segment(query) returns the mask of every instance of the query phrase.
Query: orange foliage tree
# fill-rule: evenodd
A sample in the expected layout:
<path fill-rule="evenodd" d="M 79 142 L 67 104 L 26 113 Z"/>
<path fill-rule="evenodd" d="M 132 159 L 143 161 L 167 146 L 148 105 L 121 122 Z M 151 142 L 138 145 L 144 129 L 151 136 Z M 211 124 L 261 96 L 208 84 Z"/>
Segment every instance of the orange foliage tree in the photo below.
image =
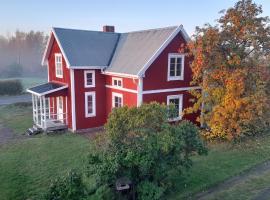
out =
<path fill-rule="evenodd" d="M 270 85 L 269 61 L 270 43 L 270 30 L 268 17 L 261 17 L 262 7 L 252 2 L 252 0 L 242 0 L 235 3 L 234 7 L 221 11 L 222 15 L 218 20 L 218 24 L 214 26 L 207 24 L 201 28 L 197 27 L 193 40 L 189 43 L 188 48 L 191 55 L 194 59 L 192 63 L 193 79 L 192 84 L 201 86 L 201 91 L 191 91 L 197 100 L 193 107 L 187 109 L 187 112 L 197 112 L 200 108 L 202 113 L 200 120 L 208 129 L 204 134 L 208 139 L 219 138 L 230 140 L 236 139 L 248 134 L 253 134 L 261 133 L 269 127 L 270 117 L 269 87 Z"/>

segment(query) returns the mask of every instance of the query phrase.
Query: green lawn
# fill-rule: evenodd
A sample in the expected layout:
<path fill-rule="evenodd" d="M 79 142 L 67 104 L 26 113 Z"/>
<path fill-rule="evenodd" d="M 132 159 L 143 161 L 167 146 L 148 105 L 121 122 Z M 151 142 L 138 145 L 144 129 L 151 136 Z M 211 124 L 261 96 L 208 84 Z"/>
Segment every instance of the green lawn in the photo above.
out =
<path fill-rule="evenodd" d="M 0 106 L 0 123 L 2 123 L 9 128 L 13 129 L 13 131 L 17 134 L 21 134 L 25 133 L 26 130 L 32 126 L 32 109 L 29 103 L 28 106 L 24 106 L 25 104 L 23 103 L 21 104 L 5 106 Z"/>
<path fill-rule="evenodd" d="M 42 135 L 21 140 L 14 143 L 7 144 L 0 146 L 0 200 L 13 199 L 17 200 L 38 197 L 47 187 L 51 179 L 63 173 L 72 168 L 76 168 L 83 169 L 86 157 L 91 147 L 90 142 L 86 139 L 78 135 L 72 134 L 50 136 Z M 185 176 L 185 182 L 179 180 L 177 188 L 167 199 L 189 199 L 196 193 L 225 180 L 248 169 L 257 164 L 270 159 L 270 136 L 266 136 L 236 145 L 231 145 L 224 143 L 209 145 L 209 156 L 193 156 L 194 164 L 191 170 Z M 0 107 L 0 122 L 11 128 L 18 133 L 22 133 L 26 128 L 31 126 L 32 111 L 29 106 L 24 107 L 9 105 Z M 252 185 L 255 191 L 263 187 L 270 182 L 267 175 L 264 179 L 260 180 L 256 179 L 252 182 L 248 182 L 231 191 L 224 191 L 231 195 L 229 199 L 237 199 L 243 191 L 248 190 Z M 218 199 L 223 196 L 221 196 L 213 197 L 213 199 Z M 248 196 L 251 191 L 244 193 Z M 255 181 L 259 184 L 254 185 Z"/>

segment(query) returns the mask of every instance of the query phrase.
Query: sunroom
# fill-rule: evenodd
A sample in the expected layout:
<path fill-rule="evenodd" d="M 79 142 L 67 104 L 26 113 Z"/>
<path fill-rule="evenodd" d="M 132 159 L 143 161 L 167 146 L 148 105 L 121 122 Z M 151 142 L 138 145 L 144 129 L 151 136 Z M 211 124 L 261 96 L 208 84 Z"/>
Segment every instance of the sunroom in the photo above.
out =
<path fill-rule="evenodd" d="M 40 128 L 44 131 L 47 132 L 51 131 L 67 129 L 68 128 L 67 109 L 67 93 L 68 85 L 61 84 L 52 82 L 49 82 L 44 84 L 40 85 L 27 89 L 27 93 L 28 92 L 32 94 L 33 117 L 34 126 Z"/>

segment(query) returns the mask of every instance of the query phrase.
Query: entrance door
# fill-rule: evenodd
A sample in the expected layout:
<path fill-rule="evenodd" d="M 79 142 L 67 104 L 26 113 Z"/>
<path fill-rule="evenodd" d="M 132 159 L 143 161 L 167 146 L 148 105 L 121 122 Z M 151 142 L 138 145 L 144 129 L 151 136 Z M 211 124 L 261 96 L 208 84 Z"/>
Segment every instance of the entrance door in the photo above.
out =
<path fill-rule="evenodd" d="M 62 97 L 57 97 L 57 119 L 63 122 L 63 97 L 61 96 Z"/>

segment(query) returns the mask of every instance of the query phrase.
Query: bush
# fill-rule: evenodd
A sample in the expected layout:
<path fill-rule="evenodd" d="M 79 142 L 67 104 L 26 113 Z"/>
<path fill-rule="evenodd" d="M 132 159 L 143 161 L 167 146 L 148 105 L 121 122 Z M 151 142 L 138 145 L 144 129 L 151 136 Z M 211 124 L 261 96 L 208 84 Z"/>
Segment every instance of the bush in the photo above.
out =
<path fill-rule="evenodd" d="M 183 171 L 191 167 L 192 163 L 190 156 L 195 153 L 201 154 L 206 153 L 206 149 L 199 137 L 199 132 L 197 127 L 190 122 L 184 121 L 179 124 L 170 124 L 168 121 L 168 111 L 167 106 L 156 103 L 152 103 L 132 108 L 124 107 L 113 110 L 105 127 L 106 132 L 103 140 L 96 140 L 96 149 L 92 150 L 89 157 L 88 173 L 95 180 L 96 192 L 100 190 L 113 191 L 114 195 L 109 198 L 114 199 L 120 194 L 115 190 L 116 179 L 126 178 L 132 182 L 137 197 L 142 200 L 162 198 L 164 194 L 174 187 L 174 177 L 179 177 Z"/>
<path fill-rule="evenodd" d="M 82 180 L 82 177 L 80 173 L 79 174 L 76 170 L 72 170 L 67 174 L 68 175 L 63 177 L 59 177 L 53 181 L 52 182 L 49 188 L 49 189 L 45 195 L 44 199 L 47 200 L 74 200 L 83 199 L 87 196 L 86 192 L 86 188 Z"/>
<path fill-rule="evenodd" d="M 20 80 L 13 79 L 11 80 L 0 80 L 0 95 L 12 95 L 21 94 L 23 92 L 23 88 L 22 84 Z"/>

